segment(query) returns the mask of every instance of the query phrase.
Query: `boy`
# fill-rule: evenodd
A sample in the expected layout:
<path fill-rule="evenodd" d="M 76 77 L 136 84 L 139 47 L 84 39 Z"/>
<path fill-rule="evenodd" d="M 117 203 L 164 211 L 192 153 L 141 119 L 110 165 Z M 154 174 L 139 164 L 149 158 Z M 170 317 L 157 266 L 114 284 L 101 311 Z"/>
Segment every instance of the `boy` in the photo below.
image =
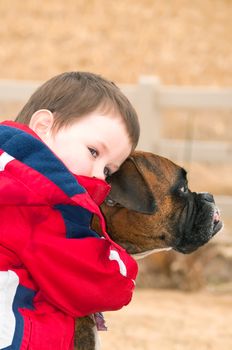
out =
<path fill-rule="evenodd" d="M 89 73 L 72 72 L 62 74 L 51 79 L 41 86 L 31 97 L 17 117 L 16 122 L 5 122 L 0 125 L 0 264 L 0 349 L 69 350 L 73 349 L 74 324 L 75 318 L 101 311 L 118 309 L 128 304 L 131 298 L 138 267 L 133 259 L 119 246 L 112 242 L 105 230 L 105 223 L 98 206 L 102 202 L 109 191 L 105 178 L 116 170 L 135 148 L 139 135 L 139 126 L 136 113 L 127 99 L 114 84 L 96 75 Z M 101 224 L 102 238 L 90 228 L 92 214 L 97 215 Z"/>

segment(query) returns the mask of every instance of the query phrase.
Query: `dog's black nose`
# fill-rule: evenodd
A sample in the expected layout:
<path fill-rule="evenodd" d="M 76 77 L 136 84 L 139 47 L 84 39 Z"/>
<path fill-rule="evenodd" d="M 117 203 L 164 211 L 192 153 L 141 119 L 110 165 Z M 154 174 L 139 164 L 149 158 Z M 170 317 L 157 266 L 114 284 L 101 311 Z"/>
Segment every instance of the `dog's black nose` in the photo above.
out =
<path fill-rule="evenodd" d="M 207 193 L 200 193 L 199 195 L 201 199 L 207 201 L 211 203 L 214 203 L 214 198 L 212 194 L 205 192 Z"/>

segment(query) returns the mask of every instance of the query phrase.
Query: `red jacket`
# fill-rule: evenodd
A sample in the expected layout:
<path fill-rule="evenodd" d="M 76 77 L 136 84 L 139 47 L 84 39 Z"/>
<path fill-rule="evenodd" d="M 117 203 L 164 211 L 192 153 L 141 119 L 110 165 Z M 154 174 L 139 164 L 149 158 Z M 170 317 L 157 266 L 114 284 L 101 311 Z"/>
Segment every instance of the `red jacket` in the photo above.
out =
<path fill-rule="evenodd" d="M 105 230 L 105 223 L 98 206 L 110 189 L 105 181 L 83 177 L 75 177 L 38 137 L 28 127 L 12 122 L 0 123 L 0 349 L 24 350 L 59 350 L 73 349 L 74 318 L 101 311 L 119 309 L 130 302 L 137 272 L 137 264 L 123 249 L 111 240 Z M 102 237 L 98 236 L 90 227 L 92 213 L 98 215 L 102 229 Z"/>

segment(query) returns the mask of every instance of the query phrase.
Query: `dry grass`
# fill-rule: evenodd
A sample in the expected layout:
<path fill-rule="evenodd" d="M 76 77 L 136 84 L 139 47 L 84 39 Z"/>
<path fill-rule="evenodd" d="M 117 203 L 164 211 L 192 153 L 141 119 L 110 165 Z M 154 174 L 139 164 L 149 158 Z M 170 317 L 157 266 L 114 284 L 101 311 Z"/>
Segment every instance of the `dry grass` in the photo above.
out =
<path fill-rule="evenodd" d="M 217 85 L 232 86 L 232 26 L 231 22 L 232 4 L 231 0 L 172 0 L 168 1 L 148 0 L 120 0 L 116 1 L 100 0 L 43 0 L 39 2 L 35 0 L 14 0 L 8 1 L 2 0 L 0 4 L 1 19 L 0 34 L 1 49 L 0 54 L 0 77 L 8 78 L 44 80 L 53 75 L 64 70 L 88 70 L 98 72 L 118 82 L 136 82 L 140 74 L 150 74 L 159 76 L 165 84 Z"/>
<path fill-rule="evenodd" d="M 102 350 L 110 349 L 115 350 L 123 349 L 132 350 L 191 350 L 195 349 L 200 350 L 230 350 L 232 347 L 232 332 L 231 328 L 232 314 L 231 315 L 232 301 L 230 295 L 203 293 L 195 293 L 189 294 L 181 292 L 149 290 L 143 291 L 139 290 L 135 294 L 133 301 L 127 308 L 115 313 L 106 313 L 106 317 L 109 328 L 109 332 L 99 332 L 102 339 Z"/>

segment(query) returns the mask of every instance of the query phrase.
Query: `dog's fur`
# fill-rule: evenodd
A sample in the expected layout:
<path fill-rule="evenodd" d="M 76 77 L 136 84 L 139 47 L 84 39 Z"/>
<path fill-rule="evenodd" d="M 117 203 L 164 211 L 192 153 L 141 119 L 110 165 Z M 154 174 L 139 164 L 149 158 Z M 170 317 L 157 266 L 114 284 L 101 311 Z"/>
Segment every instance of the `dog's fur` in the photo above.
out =
<path fill-rule="evenodd" d="M 143 257 L 150 253 L 164 249 L 172 249 L 184 253 L 190 253 L 209 241 L 222 227 L 218 210 L 214 202 L 213 196 L 207 193 L 200 193 L 191 192 L 188 188 L 185 170 L 167 159 L 147 152 L 135 152 L 132 156 L 125 161 L 120 170 L 108 179 L 112 187 L 110 194 L 101 208 L 106 219 L 109 234 L 113 240 L 126 249 L 128 253 L 137 258 Z M 91 318 L 85 317 L 77 320 L 75 337 L 77 341 L 75 349 L 82 350 L 96 350 L 96 345 L 92 330 L 94 323 Z M 98 231 L 97 221 L 93 220 L 93 228 Z"/>

